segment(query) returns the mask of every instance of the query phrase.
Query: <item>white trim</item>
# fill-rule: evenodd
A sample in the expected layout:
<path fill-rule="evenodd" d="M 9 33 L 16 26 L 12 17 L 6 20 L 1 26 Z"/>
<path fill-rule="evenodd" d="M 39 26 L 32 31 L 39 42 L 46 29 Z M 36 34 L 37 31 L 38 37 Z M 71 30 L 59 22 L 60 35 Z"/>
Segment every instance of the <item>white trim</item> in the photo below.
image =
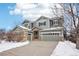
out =
<path fill-rule="evenodd" d="M 23 26 L 18 26 L 22 28 L 30 31 L 32 29 L 29 29 Z"/>
<path fill-rule="evenodd" d="M 54 30 L 63 29 L 63 27 L 55 27 L 51 28 L 40 30 L 41 31 L 50 30 Z"/>

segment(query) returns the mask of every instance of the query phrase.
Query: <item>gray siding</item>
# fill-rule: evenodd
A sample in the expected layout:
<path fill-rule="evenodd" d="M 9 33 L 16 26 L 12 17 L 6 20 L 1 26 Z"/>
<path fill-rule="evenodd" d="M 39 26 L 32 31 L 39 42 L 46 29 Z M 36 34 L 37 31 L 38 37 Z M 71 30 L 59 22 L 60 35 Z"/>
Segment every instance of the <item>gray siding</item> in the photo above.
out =
<path fill-rule="evenodd" d="M 50 26 L 49 21 L 50 20 L 45 19 L 41 19 L 39 20 L 34 23 L 34 27 L 39 27 L 37 28 L 44 29 L 49 28 L 49 24 Z M 39 26 L 39 23 L 44 23 L 42 22 L 46 22 L 46 25 Z"/>
<path fill-rule="evenodd" d="M 46 18 L 40 17 L 38 20 L 33 23 L 33 27 L 37 27 L 41 29 L 46 29 L 51 27 L 63 27 L 64 20 L 62 16 L 62 18 L 53 18 L 49 19 L 51 18 Z M 46 25 L 39 26 L 39 23 L 44 23 L 42 22 L 46 22 Z M 50 20 L 54 21 L 53 22 L 52 26 L 51 25 L 51 21 Z"/>
<path fill-rule="evenodd" d="M 63 27 L 64 19 L 62 18 L 54 18 L 56 19 L 52 18 L 51 21 L 49 19 L 50 27 Z M 53 20 L 53 24 L 51 26 L 51 23 Z"/>

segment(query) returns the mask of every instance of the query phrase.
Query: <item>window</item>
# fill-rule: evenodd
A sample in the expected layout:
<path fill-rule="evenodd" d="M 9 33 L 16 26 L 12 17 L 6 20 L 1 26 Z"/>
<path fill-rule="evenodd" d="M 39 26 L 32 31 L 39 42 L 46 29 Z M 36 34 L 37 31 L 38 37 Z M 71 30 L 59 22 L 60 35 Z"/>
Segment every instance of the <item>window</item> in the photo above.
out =
<path fill-rule="evenodd" d="M 39 21 L 39 26 L 41 26 L 41 23 Z"/>
<path fill-rule="evenodd" d="M 23 25 L 26 27 L 28 27 L 28 24 L 26 23 Z"/>
<path fill-rule="evenodd" d="M 58 20 L 54 19 L 56 20 L 50 20 L 50 27 L 57 26 L 58 26 Z"/>
<path fill-rule="evenodd" d="M 53 35 L 59 35 L 59 33 L 53 33 Z"/>
<path fill-rule="evenodd" d="M 44 22 L 44 25 L 46 25 L 46 22 Z"/>
<path fill-rule="evenodd" d="M 50 20 L 50 27 L 53 27 L 53 20 Z"/>
<path fill-rule="evenodd" d="M 38 31 L 34 31 L 34 35 L 38 35 Z"/>
<path fill-rule="evenodd" d="M 34 24 L 32 23 L 31 23 L 31 27 L 32 29 Z"/>
<path fill-rule="evenodd" d="M 39 26 L 45 26 L 46 24 L 46 22 L 42 22 L 40 23 L 39 21 Z"/>
<path fill-rule="evenodd" d="M 53 22 L 55 26 L 58 25 L 58 20 L 54 20 L 54 22 Z"/>
<path fill-rule="evenodd" d="M 44 33 L 40 35 L 51 35 L 58 36 L 60 34 L 58 33 Z"/>

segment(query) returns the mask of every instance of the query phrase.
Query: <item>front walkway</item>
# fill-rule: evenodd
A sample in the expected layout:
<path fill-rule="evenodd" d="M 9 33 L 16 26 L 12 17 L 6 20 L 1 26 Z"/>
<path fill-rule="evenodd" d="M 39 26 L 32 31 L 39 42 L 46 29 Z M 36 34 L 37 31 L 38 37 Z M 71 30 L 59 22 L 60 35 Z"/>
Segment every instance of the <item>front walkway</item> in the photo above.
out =
<path fill-rule="evenodd" d="M 2 52 L 0 52 L 0 56 L 50 56 L 52 52 L 55 48 L 58 42 L 56 41 L 31 41 L 33 42 L 28 45 L 21 47 L 16 48 Z"/>

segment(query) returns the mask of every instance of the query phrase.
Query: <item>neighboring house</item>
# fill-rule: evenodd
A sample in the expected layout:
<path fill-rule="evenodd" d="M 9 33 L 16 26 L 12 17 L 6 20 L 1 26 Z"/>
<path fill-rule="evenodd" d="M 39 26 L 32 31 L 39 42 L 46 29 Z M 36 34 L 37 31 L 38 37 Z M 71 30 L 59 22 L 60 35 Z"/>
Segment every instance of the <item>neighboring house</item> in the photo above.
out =
<path fill-rule="evenodd" d="M 24 20 L 21 25 L 18 25 L 11 31 L 18 32 L 22 31 L 26 32 L 30 30 L 30 24 L 28 20 Z"/>
<path fill-rule="evenodd" d="M 24 38 L 19 41 L 26 41 L 28 37 L 28 31 L 31 29 L 28 28 L 28 24 L 24 23 L 25 21 L 21 24 L 23 25 L 19 25 L 15 27 L 15 28 L 11 31 L 19 35 L 20 36 L 21 36 L 23 37 Z M 25 28 L 25 26 L 26 26 L 26 27 Z M 20 34 L 21 34 L 21 35 L 20 35 Z"/>
<path fill-rule="evenodd" d="M 24 20 L 24 21 L 21 25 L 29 29 L 31 29 L 31 25 L 30 27 L 31 23 L 31 22 L 27 20 Z"/>
<path fill-rule="evenodd" d="M 42 16 L 39 18 L 35 21 L 36 22 L 31 23 L 32 31 L 32 40 L 36 39 L 39 40 L 49 40 L 47 41 L 54 40 L 58 40 L 56 41 L 61 40 L 63 40 L 63 24 L 64 20 L 63 17 L 54 18 L 50 18 Z"/>

